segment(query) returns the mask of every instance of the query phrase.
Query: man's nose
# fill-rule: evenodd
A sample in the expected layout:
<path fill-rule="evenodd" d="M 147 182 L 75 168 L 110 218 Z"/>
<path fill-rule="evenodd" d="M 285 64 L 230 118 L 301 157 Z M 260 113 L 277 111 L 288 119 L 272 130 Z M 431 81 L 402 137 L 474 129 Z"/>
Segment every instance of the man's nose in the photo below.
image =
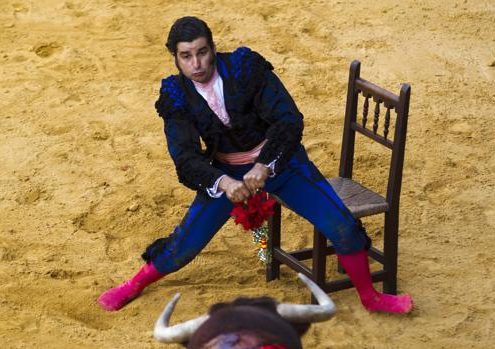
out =
<path fill-rule="evenodd" d="M 198 56 L 194 56 L 193 59 L 193 65 L 194 69 L 199 69 L 201 64 L 201 62 Z"/>

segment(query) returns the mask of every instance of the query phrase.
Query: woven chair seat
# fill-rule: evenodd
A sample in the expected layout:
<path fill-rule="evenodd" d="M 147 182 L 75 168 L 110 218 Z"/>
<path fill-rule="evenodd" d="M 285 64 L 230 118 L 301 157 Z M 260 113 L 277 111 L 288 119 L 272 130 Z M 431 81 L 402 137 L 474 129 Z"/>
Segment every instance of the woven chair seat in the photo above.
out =
<path fill-rule="evenodd" d="M 335 191 L 349 209 L 355 218 L 359 218 L 386 212 L 389 208 L 387 201 L 380 195 L 370 190 L 358 183 L 348 178 L 336 177 L 335 178 L 327 179 Z"/>

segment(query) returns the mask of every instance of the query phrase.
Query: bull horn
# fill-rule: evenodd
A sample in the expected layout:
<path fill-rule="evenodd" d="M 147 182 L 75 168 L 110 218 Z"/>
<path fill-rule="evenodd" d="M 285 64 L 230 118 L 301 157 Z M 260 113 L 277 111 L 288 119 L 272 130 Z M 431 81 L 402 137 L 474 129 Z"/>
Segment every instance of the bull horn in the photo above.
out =
<path fill-rule="evenodd" d="M 173 298 L 166 306 L 156 322 L 154 329 L 154 336 L 156 340 L 166 343 L 183 343 L 188 341 L 196 330 L 208 319 L 209 315 L 204 315 L 194 319 L 169 327 L 169 321 L 173 311 L 180 297 L 180 293 L 177 293 Z"/>
<path fill-rule="evenodd" d="M 297 323 L 320 322 L 330 319 L 334 314 L 336 310 L 335 305 L 329 296 L 314 282 L 303 274 L 299 273 L 298 276 L 306 285 L 310 290 L 319 303 L 318 305 L 308 304 L 278 304 L 277 309 L 278 313 L 286 320 Z"/>

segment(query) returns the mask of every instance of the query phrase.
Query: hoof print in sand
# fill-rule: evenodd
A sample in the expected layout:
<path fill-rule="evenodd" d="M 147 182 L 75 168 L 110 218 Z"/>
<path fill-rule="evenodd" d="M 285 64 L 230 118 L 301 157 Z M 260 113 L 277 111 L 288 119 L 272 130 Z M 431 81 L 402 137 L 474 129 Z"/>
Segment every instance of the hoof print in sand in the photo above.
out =
<path fill-rule="evenodd" d="M 50 42 L 52 43 L 42 43 L 35 46 L 33 48 L 34 53 L 38 56 L 42 58 L 47 58 L 58 52 L 62 49 L 61 45 L 55 42 Z"/>

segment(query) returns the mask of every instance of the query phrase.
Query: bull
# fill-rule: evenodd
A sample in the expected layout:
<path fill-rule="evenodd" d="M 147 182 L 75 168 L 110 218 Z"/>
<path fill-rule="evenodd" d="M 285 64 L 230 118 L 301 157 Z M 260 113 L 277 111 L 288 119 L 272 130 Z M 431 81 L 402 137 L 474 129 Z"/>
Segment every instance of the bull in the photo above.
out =
<path fill-rule="evenodd" d="M 154 336 L 158 341 L 166 343 L 180 343 L 190 349 L 252 349 L 263 348 L 302 349 L 301 337 L 309 328 L 311 323 L 325 321 L 329 319 L 334 315 L 336 308 L 331 298 L 311 280 L 302 274 L 298 274 L 300 278 L 312 292 L 318 304 L 292 304 L 280 303 L 269 297 L 247 298 L 238 298 L 232 302 L 215 304 L 210 308 L 209 313 L 176 325 L 169 326 L 170 317 L 180 297 L 179 293 L 168 303 L 156 322 L 154 330 Z"/>

